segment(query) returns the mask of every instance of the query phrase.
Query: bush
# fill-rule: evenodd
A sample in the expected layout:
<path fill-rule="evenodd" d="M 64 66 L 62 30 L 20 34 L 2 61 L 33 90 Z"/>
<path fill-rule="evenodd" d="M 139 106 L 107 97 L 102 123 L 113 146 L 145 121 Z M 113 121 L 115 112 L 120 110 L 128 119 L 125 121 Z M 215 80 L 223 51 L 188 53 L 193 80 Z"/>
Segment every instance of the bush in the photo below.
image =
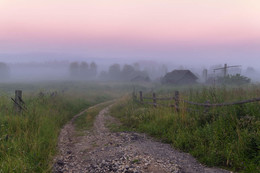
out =
<path fill-rule="evenodd" d="M 228 75 L 224 77 L 218 77 L 217 82 L 217 83 L 221 84 L 232 85 L 238 85 L 249 84 L 251 81 L 251 79 L 246 77 L 239 74 L 235 74 L 237 75 Z"/>

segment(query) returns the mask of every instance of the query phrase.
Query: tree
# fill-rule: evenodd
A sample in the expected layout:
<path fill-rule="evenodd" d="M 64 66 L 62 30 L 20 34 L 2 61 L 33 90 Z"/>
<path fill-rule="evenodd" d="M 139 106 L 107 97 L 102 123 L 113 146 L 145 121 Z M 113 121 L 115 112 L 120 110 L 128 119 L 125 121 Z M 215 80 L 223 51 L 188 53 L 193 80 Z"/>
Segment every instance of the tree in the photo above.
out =
<path fill-rule="evenodd" d="M 74 62 L 70 63 L 70 73 L 72 77 L 77 77 L 79 74 L 79 66 L 78 62 Z"/>
<path fill-rule="evenodd" d="M 118 64 L 114 64 L 110 66 L 108 71 L 109 75 L 110 78 L 113 79 L 119 79 L 120 77 L 120 73 L 121 73 L 120 69 L 120 65 Z"/>
<path fill-rule="evenodd" d="M 123 79 L 129 80 L 131 77 L 132 73 L 136 72 L 135 71 L 134 67 L 130 65 L 126 64 L 126 66 L 125 64 L 122 70 L 122 75 Z"/>
<path fill-rule="evenodd" d="M 80 76 L 84 78 L 87 78 L 88 76 L 88 72 L 89 68 L 88 70 L 89 66 L 87 62 L 81 62 L 80 67 L 79 65 Z"/>
<path fill-rule="evenodd" d="M 91 77 L 95 77 L 97 74 L 97 66 L 95 62 L 92 62 L 90 65 L 90 75 Z"/>
<path fill-rule="evenodd" d="M 237 75 L 228 75 L 224 77 L 219 77 L 217 80 L 217 82 L 221 84 L 234 85 L 240 85 L 247 84 L 251 82 L 251 79 L 246 77 L 239 74 L 235 74 Z"/>

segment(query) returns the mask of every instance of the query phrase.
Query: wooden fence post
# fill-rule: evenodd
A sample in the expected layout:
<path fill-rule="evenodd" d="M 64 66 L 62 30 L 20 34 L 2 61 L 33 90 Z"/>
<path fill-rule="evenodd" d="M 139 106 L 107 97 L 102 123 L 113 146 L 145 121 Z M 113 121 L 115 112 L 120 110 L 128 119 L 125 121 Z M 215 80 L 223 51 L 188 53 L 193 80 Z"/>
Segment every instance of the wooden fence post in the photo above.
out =
<path fill-rule="evenodd" d="M 157 107 L 156 99 L 156 95 L 157 94 L 153 93 L 153 106 L 156 107 Z"/>
<path fill-rule="evenodd" d="M 16 90 L 15 93 L 15 97 L 14 110 L 19 113 L 20 113 L 22 109 L 21 105 L 22 101 L 22 91 L 20 90 Z"/>
<path fill-rule="evenodd" d="M 142 91 L 139 92 L 140 96 L 140 101 L 143 105 L 143 98 Z"/>
<path fill-rule="evenodd" d="M 175 108 L 178 113 L 179 113 L 179 91 L 175 91 Z"/>

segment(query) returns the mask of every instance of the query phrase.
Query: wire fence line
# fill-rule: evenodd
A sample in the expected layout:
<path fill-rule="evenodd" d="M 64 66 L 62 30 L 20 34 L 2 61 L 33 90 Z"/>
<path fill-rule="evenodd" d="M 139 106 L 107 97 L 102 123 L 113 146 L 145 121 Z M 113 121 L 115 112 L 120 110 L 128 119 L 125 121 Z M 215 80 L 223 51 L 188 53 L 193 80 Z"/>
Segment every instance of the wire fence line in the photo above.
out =
<path fill-rule="evenodd" d="M 206 112 L 210 109 L 209 108 L 215 107 L 219 107 L 236 105 L 240 105 L 249 103 L 258 102 L 260 101 L 260 97 L 256 98 L 249 99 L 245 100 L 238 101 L 225 103 L 211 103 L 208 101 L 204 103 L 199 103 L 186 100 L 182 99 L 180 99 L 179 92 L 180 91 L 175 91 L 175 95 L 172 97 L 164 97 L 166 98 L 160 97 L 156 97 L 156 93 L 153 93 L 153 97 L 143 97 L 143 93 L 141 90 L 139 93 L 139 100 L 135 92 L 133 92 L 133 98 L 136 102 L 137 101 L 142 104 L 147 104 L 155 106 L 153 107 L 162 106 L 167 107 L 171 107 L 175 108 L 178 113 L 180 109 L 180 103 L 181 101 L 190 105 L 199 106 L 204 108 Z M 175 102 L 172 104 L 156 103 L 160 100 L 171 100 Z M 190 108 L 186 108 L 187 111 L 198 111 L 198 110 Z M 145 100 L 153 100 L 153 102 L 143 101 Z"/>
<path fill-rule="evenodd" d="M 254 98 L 250 99 L 241 101 L 232 102 L 228 103 L 216 103 L 212 104 L 202 103 L 197 103 L 189 101 L 184 100 L 182 100 L 186 103 L 199 106 L 203 106 L 214 107 L 229 106 L 234 105 L 239 105 L 249 103 L 256 102 L 260 101 L 260 98 Z"/>

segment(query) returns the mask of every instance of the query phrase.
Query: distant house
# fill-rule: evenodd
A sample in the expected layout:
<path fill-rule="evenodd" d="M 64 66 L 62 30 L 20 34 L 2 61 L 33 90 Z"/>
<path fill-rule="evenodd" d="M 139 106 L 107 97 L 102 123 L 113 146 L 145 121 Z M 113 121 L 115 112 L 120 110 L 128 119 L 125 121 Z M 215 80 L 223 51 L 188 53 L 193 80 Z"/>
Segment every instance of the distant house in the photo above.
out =
<path fill-rule="evenodd" d="M 198 78 L 199 77 L 197 77 L 189 70 L 175 70 L 173 71 L 168 73 L 162 78 L 161 82 L 164 84 L 172 84 L 179 85 L 192 84 L 196 83 L 196 82 Z"/>

